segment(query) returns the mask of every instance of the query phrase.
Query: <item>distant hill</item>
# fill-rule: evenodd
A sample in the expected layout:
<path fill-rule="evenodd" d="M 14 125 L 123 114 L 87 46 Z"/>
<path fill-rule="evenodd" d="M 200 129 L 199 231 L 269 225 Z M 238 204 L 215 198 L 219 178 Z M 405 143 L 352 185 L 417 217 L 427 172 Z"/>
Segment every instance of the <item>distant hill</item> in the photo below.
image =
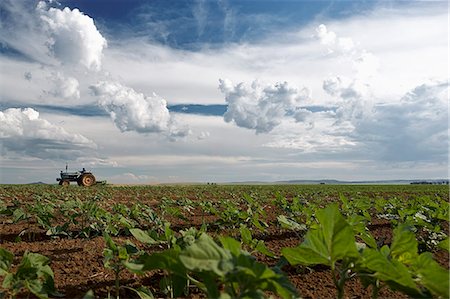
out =
<path fill-rule="evenodd" d="M 444 179 L 422 180 L 372 180 L 350 181 L 344 181 L 338 180 L 326 179 L 324 180 L 298 180 L 278 181 L 275 183 L 284 184 L 405 184 L 420 183 L 439 184 L 443 184 L 448 183 L 448 179 Z"/>
<path fill-rule="evenodd" d="M 46 184 L 46 183 L 39 181 L 40 182 L 35 182 L 29 183 L 29 185 L 33 185 Z"/>
<path fill-rule="evenodd" d="M 439 179 L 401 180 L 372 180 L 350 181 L 346 181 L 331 179 L 319 179 L 317 180 L 287 180 L 270 182 L 266 181 L 250 181 L 234 182 L 230 182 L 230 184 L 248 184 L 252 185 L 263 184 L 309 184 L 313 185 L 316 184 L 328 184 L 332 185 L 337 184 L 380 184 L 378 185 L 387 184 L 396 185 L 419 184 L 448 184 L 449 180 L 447 179 Z"/>

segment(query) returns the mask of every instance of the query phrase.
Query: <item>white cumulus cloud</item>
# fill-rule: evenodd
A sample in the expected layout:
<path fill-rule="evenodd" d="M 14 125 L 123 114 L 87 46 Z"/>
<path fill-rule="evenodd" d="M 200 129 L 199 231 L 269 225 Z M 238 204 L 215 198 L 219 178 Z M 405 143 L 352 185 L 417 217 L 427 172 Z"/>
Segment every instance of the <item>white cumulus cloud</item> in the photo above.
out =
<path fill-rule="evenodd" d="M 155 93 L 149 96 L 142 93 L 137 92 L 133 89 L 122 85 L 116 82 L 103 81 L 89 87 L 94 95 L 100 97 L 98 104 L 102 108 L 109 113 L 116 126 L 123 132 L 128 131 L 135 131 L 139 133 L 162 133 L 166 134 L 170 137 L 182 137 L 188 135 L 190 132 L 188 128 L 180 125 L 169 112 L 166 101 Z"/>
<path fill-rule="evenodd" d="M 93 19 L 76 9 L 50 7 L 57 1 L 41 1 L 34 7 L 27 1 L 5 0 L 0 3 L 2 12 L 0 42 L 7 48 L 12 48 L 26 57 L 45 65 L 57 67 L 64 65 L 72 68 L 78 66 L 96 71 L 101 69 L 103 51 L 107 46 L 107 41 L 98 30 Z"/>
<path fill-rule="evenodd" d="M 290 86 L 287 82 L 279 83 L 272 85 L 264 85 L 257 81 L 255 81 L 250 85 L 243 83 L 235 85 L 229 80 L 220 80 L 219 88 L 224 95 L 227 105 L 227 110 L 223 117 L 226 122 L 234 122 L 237 126 L 255 130 L 258 133 L 265 133 L 269 132 L 281 123 L 284 118 L 289 114 L 298 115 L 298 119 L 301 119 L 304 113 L 301 107 L 310 97 L 310 93 L 308 89 L 304 88 L 300 90 Z"/>
<path fill-rule="evenodd" d="M 363 83 L 359 81 L 351 80 L 345 77 L 335 76 L 337 77 L 332 77 L 328 78 L 323 81 L 323 89 L 329 94 L 333 96 L 340 97 L 344 99 L 361 98 L 368 94 L 368 86 Z"/>
<path fill-rule="evenodd" d="M 62 74 L 60 72 L 56 72 L 51 74 L 50 80 L 53 84 L 53 89 L 45 92 L 57 98 L 68 99 L 80 99 L 79 83 L 77 79 L 73 77 L 66 77 Z"/>
<path fill-rule="evenodd" d="M 325 45 L 330 53 L 350 53 L 355 49 L 355 45 L 352 39 L 347 37 L 338 37 L 335 32 L 328 30 L 325 24 L 320 24 L 316 29 L 315 36 L 320 40 L 321 44 Z"/>
<path fill-rule="evenodd" d="M 354 119 L 354 118 L 359 119 L 363 117 L 366 110 L 370 110 L 371 105 L 371 96 L 370 89 L 368 85 L 359 80 L 352 80 L 348 78 L 336 76 L 337 77 L 331 77 L 323 81 L 323 89 L 330 95 L 336 98 L 338 107 L 335 114 L 336 120 L 338 122 Z"/>
<path fill-rule="evenodd" d="M 21 155 L 24 154 L 28 156 L 44 159 L 74 159 L 83 155 L 83 151 L 91 151 L 97 148 L 95 143 L 82 135 L 68 132 L 63 128 L 53 124 L 44 119 L 40 118 L 39 112 L 31 108 L 26 108 L 22 109 L 16 108 L 10 108 L 0 112 L 0 138 L 2 145 L 2 155 L 6 155 L 7 151 Z"/>
<path fill-rule="evenodd" d="M 329 54 L 344 57 L 350 60 L 350 63 L 358 78 L 365 78 L 372 77 L 377 71 L 379 67 L 379 59 L 373 54 L 355 43 L 351 37 L 338 37 L 336 33 L 329 30 L 323 23 L 315 29 L 315 36 L 320 42 L 320 43 L 326 47 Z"/>
<path fill-rule="evenodd" d="M 77 9 L 72 10 L 67 7 L 61 10 L 53 7 L 48 8 L 44 2 L 40 2 L 37 7 L 37 11 L 44 26 L 43 27 L 48 36 L 47 45 L 50 51 L 56 59 L 64 64 L 72 64 L 76 65 L 80 64 L 91 70 L 99 70 L 101 66 L 102 51 L 107 45 L 106 40 L 97 29 L 92 18 L 84 14 Z"/>
<path fill-rule="evenodd" d="M 346 69 L 352 73 L 350 78 L 343 75 L 333 76 L 327 78 L 323 80 L 322 87 L 325 92 L 335 98 L 338 107 L 334 116 L 337 119 L 335 125 L 341 125 L 347 121 L 346 126 L 352 126 L 350 120 L 363 118 L 367 112 L 372 106 L 372 94 L 370 86 L 371 79 L 376 73 L 379 67 L 379 59 L 372 53 L 354 43 L 351 38 L 343 37 L 338 37 L 336 33 L 328 30 L 323 23 L 316 28 L 316 36 L 323 45 L 327 46 L 329 53 L 342 57 L 347 65 Z"/>

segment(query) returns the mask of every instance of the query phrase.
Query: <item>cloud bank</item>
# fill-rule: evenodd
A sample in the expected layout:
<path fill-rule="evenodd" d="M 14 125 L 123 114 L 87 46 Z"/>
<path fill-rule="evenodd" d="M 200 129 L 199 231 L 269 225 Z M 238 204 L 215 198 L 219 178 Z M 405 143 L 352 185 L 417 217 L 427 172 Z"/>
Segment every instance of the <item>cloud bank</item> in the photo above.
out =
<path fill-rule="evenodd" d="M 366 146 L 376 159 L 381 159 L 385 161 L 445 161 L 448 157 L 448 138 L 449 134 L 448 121 L 448 100 L 449 88 L 448 81 L 438 81 L 432 80 L 414 88 L 403 96 L 399 102 L 379 104 L 375 106 L 366 117 L 354 121 L 354 137 Z"/>
<path fill-rule="evenodd" d="M 297 149 L 303 152 L 327 155 L 343 155 L 347 153 L 353 153 L 356 158 L 387 162 L 424 162 L 443 163 L 447 159 L 449 147 L 448 140 L 448 100 L 449 86 L 446 80 L 431 80 L 414 88 L 399 99 L 387 98 L 376 103 L 370 103 L 360 92 L 346 90 L 352 87 L 341 82 L 327 81 L 326 89 L 331 93 L 343 97 L 335 112 L 314 112 L 308 115 L 309 120 L 314 123 L 314 127 L 307 131 L 288 123 L 282 124 L 274 136 L 274 140 L 264 145 L 269 147 Z"/>
<path fill-rule="evenodd" d="M 83 155 L 83 151 L 90 151 L 94 150 L 98 147 L 94 142 L 79 134 L 68 132 L 63 128 L 53 124 L 44 119 L 40 118 L 39 112 L 31 108 L 20 109 L 16 108 L 11 108 L 0 112 L 0 122 L 2 125 L 0 128 L 0 138 L 2 145 L 2 157 L 10 153 L 44 159 L 60 159 L 73 160 Z"/>

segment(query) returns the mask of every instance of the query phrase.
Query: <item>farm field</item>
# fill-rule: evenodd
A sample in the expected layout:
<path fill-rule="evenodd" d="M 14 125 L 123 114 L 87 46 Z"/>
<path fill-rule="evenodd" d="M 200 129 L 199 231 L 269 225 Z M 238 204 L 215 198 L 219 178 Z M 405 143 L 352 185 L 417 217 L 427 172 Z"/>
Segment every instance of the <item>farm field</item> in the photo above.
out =
<path fill-rule="evenodd" d="M 192 298 L 220 297 L 225 298 L 243 297 L 252 298 L 268 296 L 314 298 L 371 298 L 448 297 L 449 265 L 448 239 L 449 229 L 449 188 L 441 185 L 245 185 L 139 186 L 98 186 L 86 188 L 76 186 L 34 185 L 2 185 L 0 191 L 0 297 L 25 296 L 79 298 L 102 298 L 119 296 L 123 298 L 179 297 Z"/>

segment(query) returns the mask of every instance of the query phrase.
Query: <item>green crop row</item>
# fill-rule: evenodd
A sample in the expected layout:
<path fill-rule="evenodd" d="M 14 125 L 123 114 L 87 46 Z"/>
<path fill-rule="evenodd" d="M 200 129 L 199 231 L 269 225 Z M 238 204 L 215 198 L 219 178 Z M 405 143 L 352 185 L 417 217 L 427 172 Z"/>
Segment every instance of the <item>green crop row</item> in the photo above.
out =
<path fill-rule="evenodd" d="M 46 235 L 53 237 L 57 236 L 76 237 L 80 236 L 88 238 L 94 236 L 100 235 L 105 231 L 113 235 L 118 235 L 131 228 L 139 226 L 158 225 L 163 223 L 150 206 L 139 203 L 134 203 L 131 207 L 118 203 L 113 203 L 109 211 L 101 206 L 96 198 L 84 200 L 75 199 L 59 202 L 55 202 L 38 200 L 33 203 L 28 203 L 22 204 L 15 200 L 13 205 L 7 206 L 0 201 L 0 216 L 9 217 L 11 223 L 18 223 L 22 222 L 27 223 L 28 227 L 18 235 L 28 235 L 32 240 L 33 234 L 30 230 L 32 222 L 38 223 L 39 227 L 46 230 Z"/>
<path fill-rule="evenodd" d="M 160 199 L 157 210 L 146 204 L 133 201 L 127 205 L 103 198 L 111 192 L 109 188 L 99 188 L 103 195 L 92 193 L 84 199 L 80 200 L 77 188 L 71 188 L 77 191 L 73 193 L 61 189 L 65 199 L 52 197 L 52 193 L 34 194 L 35 201 L 23 203 L 17 199 L 7 202 L 0 200 L 0 219 L 4 223 L 26 223 L 27 227 L 19 236 L 33 238 L 33 234 L 30 230 L 32 223 L 36 223 L 40 228 L 45 230 L 48 236 L 89 237 L 100 235 L 105 231 L 112 235 L 129 234 L 129 228 L 154 226 L 161 227 L 167 215 L 182 220 L 189 226 L 189 218 L 196 213 L 215 216 L 214 222 L 208 224 L 210 228 L 227 229 L 235 229 L 244 225 L 263 232 L 271 225 L 276 225 L 296 231 L 304 231 L 314 223 L 317 208 L 324 207 L 323 194 L 316 197 L 293 194 L 288 198 L 277 192 L 270 196 L 263 192 L 257 192 L 258 188 L 248 193 L 242 193 L 240 197 L 232 192 L 231 198 L 211 200 L 181 198 L 177 200 L 165 196 Z M 420 244 L 430 250 L 447 237 L 443 228 L 449 217 L 449 200 L 435 192 L 434 196 L 414 194 L 404 198 L 397 196 L 385 197 L 351 193 L 349 198 L 344 192 L 337 195 L 341 210 L 352 225 L 359 228 L 360 237 L 364 238 L 366 225 L 376 218 L 389 220 L 394 226 L 400 223 L 407 223 L 420 232 Z M 279 221 L 268 220 L 266 210 L 269 205 L 280 211 Z M 125 188 L 127 194 L 131 189 L 138 198 L 147 193 L 147 188 Z M 201 187 L 200 190 L 213 192 L 216 187 Z M 175 193 L 176 189 L 168 188 L 168 194 Z M 224 188 L 221 192 L 235 190 Z M 250 191 L 242 187 L 242 191 Z M 260 194 L 266 194 L 260 199 Z"/>
<path fill-rule="evenodd" d="M 135 228 L 130 229 L 131 234 L 147 248 L 164 247 L 162 251 L 140 249 L 131 242 L 119 245 L 105 232 L 104 266 L 115 272 L 115 297 L 119 298 L 121 289 L 133 290 L 140 298 L 152 298 L 153 294 L 145 286 L 135 289 L 120 285 L 119 273 L 123 271 L 128 271 L 140 275 L 152 270 L 163 270 L 164 276 L 160 283 L 162 293 L 171 298 L 182 296 L 189 296 L 190 285 L 194 285 L 209 298 L 265 298 L 268 291 L 274 293 L 283 298 L 296 298 L 300 296 L 281 269 L 287 264 L 308 266 L 321 264 L 330 267 L 339 299 L 344 297 L 344 286 L 348 280 L 358 278 L 365 287 L 371 286 L 373 298 L 377 298 L 379 290 L 386 286 L 415 298 L 449 298 L 449 271 L 434 261 L 430 252 L 419 252 L 418 243 L 408 224 L 400 224 L 395 228 L 392 243 L 379 247 L 369 232 L 362 242 L 357 242 L 354 228 L 345 216 L 340 212 L 337 204 L 332 204 L 326 207 L 315 211 L 315 219 L 299 246 L 293 248 L 289 247 L 282 249 L 282 257 L 275 257 L 264 245 L 262 241 L 253 239 L 249 230 L 244 226 L 240 227 L 241 236 L 240 241 L 222 235 L 216 240 L 206 233 L 204 228 L 200 230 L 192 228 L 175 233 L 166 222 L 163 231 L 152 230 L 146 231 Z M 12 268 L 13 254 L 0 248 L 0 276 L 4 276 L 2 287 L 2 296 L 13 298 L 21 292 L 30 292 L 40 298 L 45 298 L 57 294 L 53 284 L 53 275 L 47 258 L 33 253 L 25 253 L 21 262 L 14 272 Z M 277 266 L 271 268 L 257 261 L 252 255 L 242 248 L 242 244 L 278 260 Z M 448 238 L 439 244 L 448 251 Z"/>
<path fill-rule="evenodd" d="M 449 213 L 448 190 L 431 186 L 397 187 L 396 192 L 375 193 L 382 187 L 361 186 L 353 188 L 339 186 L 313 187 L 279 187 L 282 192 L 271 186 L 255 186 L 133 187 L 108 188 L 101 187 L 90 190 L 86 188 L 31 187 L 21 194 L 16 187 L 4 188 L 0 195 L 0 224 L 25 223 L 30 227 L 18 236 L 24 238 L 34 222 L 51 237 L 89 237 L 103 235 L 107 245 L 104 253 L 106 266 L 116 273 L 116 295 L 128 286 L 120 286 L 119 273 L 126 270 L 140 275 L 153 270 L 162 270 L 161 291 L 167 297 L 188 296 L 189 286 L 194 285 L 208 297 L 262 297 L 269 291 L 285 298 L 299 296 L 281 270 L 288 264 L 298 268 L 321 264 L 330 267 L 339 298 L 344 296 L 344 286 L 349 279 L 360 279 L 364 286 L 371 286 L 374 299 L 381 288 L 388 287 L 414 297 L 427 297 L 448 298 L 448 270 L 439 266 L 430 253 L 438 248 L 449 250 L 447 231 Z M 12 267 L 13 254 L 1 249 L 0 274 L 3 278 L 1 297 L 14 297 L 22 292 L 29 292 L 41 298 L 54 295 L 53 278 L 48 259 L 34 253 L 26 253 L 17 267 Z M 264 242 L 253 235 L 263 236 L 274 225 L 297 233 L 301 245 L 295 248 L 285 248 L 278 257 L 266 247 Z M 182 219 L 188 224 L 190 216 L 198 215 L 199 211 L 203 215 L 213 216 L 215 220 L 209 223 L 205 222 L 200 231 L 192 228 L 175 233 L 164 218 L 171 217 Z M 373 238 L 368 228 L 374 220 L 387 221 L 394 229 L 392 242 L 387 245 Z M 109 236 L 132 235 L 147 247 L 140 249 L 131 243 L 118 245 Z M 206 229 L 227 230 L 240 233 L 238 241 L 229 237 L 211 238 Z M 272 268 L 257 262 L 253 255 L 256 251 L 278 262 L 276 267 Z M 159 204 L 156 208 L 136 200 L 157 198 Z M 280 212 L 275 220 L 267 218 L 268 206 Z M 152 295 L 147 288 L 133 290 L 144 299 Z M 120 190 L 120 195 L 130 199 L 129 205 L 114 200 Z M 24 201 L 23 197 L 33 198 Z"/>

